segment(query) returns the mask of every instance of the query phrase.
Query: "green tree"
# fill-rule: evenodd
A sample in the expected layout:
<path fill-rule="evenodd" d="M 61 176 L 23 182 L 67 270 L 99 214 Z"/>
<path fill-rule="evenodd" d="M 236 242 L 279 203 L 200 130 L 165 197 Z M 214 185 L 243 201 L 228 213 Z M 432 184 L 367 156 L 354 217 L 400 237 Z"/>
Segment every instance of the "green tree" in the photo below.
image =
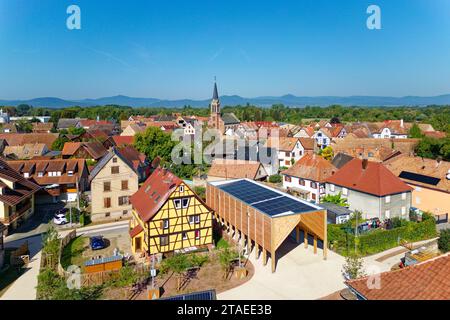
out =
<path fill-rule="evenodd" d="M 134 143 L 134 147 L 139 151 L 145 154 L 149 159 L 153 159 L 159 157 L 162 161 L 162 163 L 171 161 L 171 152 L 175 145 L 175 142 L 171 140 L 171 135 L 167 134 L 157 127 L 148 127 L 145 132 L 135 135 Z"/>
<path fill-rule="evenodd" d="M 226 247 L 225 248 L 218 250 L 218 258 L 221 268 L 223 272 L 223 279 L 225 280 L 230 271 L 232 266 L 232 262 L 238 258 L 238 252 L 232 248 Z"/>
<path fill-rule="evenodd" d="M 51 149 L 55 151 L 61 151 L 63 148 L 65 143 L 71 141 L 64 135 L 60 135 L 52 144 Z"/>
<path fill-rule="evenodd" d="M 444 229 L 440 231 L 440 235 L 438 241 L 438 246 L 440 250 L 444 253 L 450 251 L 450 229 Z"/>
<path fill-rule="evenodd" d="M 356 279 L 365 276 L 365 273 L 363 267 L 363 259 L 360 257 L 356 255 L 353 255 L 346 257 L 342 272 L 345 278 L 354 279 Z"/>
<path fill-rule="evenodd" d="M 423 136 L 422 132 L 418 125 L 415 122 L 410 129 L 409 132 L 409 136 L 412 138 L 422 138 Z"/>
<path fill-rule="evenodd" d="M 16 122 L 17 127 L 18 131 L 24 133 L 28 133 L 32 132 L 32 127 L 33 129 L 32 123 L 26 120 L 20 120 Z"/>
<path fill-rule="evenodd" d="M 348 207 L 348 204 L 347 199 L 342 197 L 341 192 L 337 193 L 339 194 L 333 195 L 329 194 L 325 196 L 322 198 L 322 202 L 331 203 L 344 207 Z"/>
<path fill-rule="evenodd" d="M 322 151 L 321 154 L 322 157 L 327 160 L 330 161 L 333 159 L 334 155 L 333 149 L 329 146 L 328 146 L 321 150 Z"/>

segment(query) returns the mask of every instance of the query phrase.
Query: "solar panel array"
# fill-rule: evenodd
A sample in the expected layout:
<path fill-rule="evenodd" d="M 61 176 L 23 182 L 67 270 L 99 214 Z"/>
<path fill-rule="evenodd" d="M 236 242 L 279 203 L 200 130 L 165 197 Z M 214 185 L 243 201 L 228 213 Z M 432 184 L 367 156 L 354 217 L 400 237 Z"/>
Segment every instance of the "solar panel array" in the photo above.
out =
<path fill-rule="evenodd" d="M 401 178 L 419 182 L 426 183 L 424 184 L 437 185 L 440 181 L 441 179 L 429 176 L 419 174 L 411 172 L 406 171 L 402 171 L 399 176 Z"/>
<path fill-rule="evenodd" d="M 272 216 L 284 213 L 299 213 L 317 210 L 316 208 L 302 202 L 283 195 L 279 193 L 266 188 L 256 183 L 245 180 L 240 180 L 222 185 L 218 185 L 220 189 L 232 195 L 238 199 L 254 207 L 260 211 L 270 216 Z"/>
<path fill-rule="evenodd" d="M 179 301 L 184 300 L 216 300 L 216 295 L 215 290 L 209 290 L 207 291 L 197 292 L 179 295 L 165 298 L 158 299 L 161 300 Z"/>

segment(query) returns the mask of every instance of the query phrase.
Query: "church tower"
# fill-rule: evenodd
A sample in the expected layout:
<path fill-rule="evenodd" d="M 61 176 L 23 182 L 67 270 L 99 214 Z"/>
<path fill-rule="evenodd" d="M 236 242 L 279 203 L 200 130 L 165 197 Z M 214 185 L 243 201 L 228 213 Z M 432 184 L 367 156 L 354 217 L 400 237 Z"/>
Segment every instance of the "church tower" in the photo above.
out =
<path fill-rule="evenodd" d="M 217 86 L 217 82 L 214 82 L 213 96 L 210 105 L 210 117 L 208 125 L 210 128 L 214 128 L 217 129 L 223 133 L 224 131 L 224 124 L 222 118 L 221 119 L 220 103 Z"/>

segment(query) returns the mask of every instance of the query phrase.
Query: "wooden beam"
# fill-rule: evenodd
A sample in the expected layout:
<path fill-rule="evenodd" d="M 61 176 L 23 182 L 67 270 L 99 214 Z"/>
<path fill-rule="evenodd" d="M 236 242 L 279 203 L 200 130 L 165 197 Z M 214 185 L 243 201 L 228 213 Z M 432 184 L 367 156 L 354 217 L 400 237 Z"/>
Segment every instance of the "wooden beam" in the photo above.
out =
<path fill-rule="evenodd" d="M 255 249 L 255 259 L 258 259 L 259 247 L 259 246 L 255 241 L 254 251 Z"/>
<path fill-rule="evenodd" d="M 247 251 L 249 255 L 251 251 L 251 240 L 249 236 L 247 234 Z"/>
<path fill-rule="evenodd" d="M 325 210 L 323 211 L 324 219 L 324 228 L 323 245 L 323 259 L 326 260 L 327 258 L 327 211 Z"/>
<path fill-rule="evenodd" d="M 314 254 L 317 254 L 317 237 L 318 236 L 314 235 Z"/>
<path fill-rule="evenodd" d="M 296 227 L 296 242 L 299 243 L 300 243 L 300 229 L 298 225 Z"/>
<path fill-rule="evenodd" d="M 308 233 L 305 229 L 304 232 L 304 246 L 306 250 L 308 247 Z"/>
<path fill-rule="evenodd" d="M 276 254 L 276 250 L 275 252 L 271 252 L 271 265 L 272 273 L 276 272 L 275 271 Z"/>
<path fill-rule="evenodd" d="M 266 266 L 267 264 L 267 251 L 263 246 L 262 250 L 263 258 L 263 265 Z"/>

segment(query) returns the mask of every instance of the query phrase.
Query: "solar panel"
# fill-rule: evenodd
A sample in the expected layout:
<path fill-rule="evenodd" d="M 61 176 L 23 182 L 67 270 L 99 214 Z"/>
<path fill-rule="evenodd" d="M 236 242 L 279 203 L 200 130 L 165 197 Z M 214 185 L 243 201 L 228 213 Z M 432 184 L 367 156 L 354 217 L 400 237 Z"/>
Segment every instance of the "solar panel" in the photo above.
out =
<path fill-rule="evenodd" d="M 300 201 L 283 195 L 281 193 L 273 191 L 258 184 L 245 180 L 240 180 L 219 186 L 219 188 L 240 200 L 254 207 L 267 215 L 272 216 L 288 212 L 299 213 L 317 210 L 316 208 Z"/>
<path fill-rule="evenodd" d="M 406 171 L 402 171 L 399 176 L 401 178 L 419 182 L 431 185 L 436 185 L 439 183 L 441 179 L 439 178 L 432 177 L 415 173 Z"/>
<path fill-rule="evenodd" d="M 207 291 L 195 292 L 191 293 L 174 296 L 165 298 L 158 299 L 161 300 L 179 301 L 182 300 L 216 300 L 216 294 L 215 290 L 209 290 Z"/>

